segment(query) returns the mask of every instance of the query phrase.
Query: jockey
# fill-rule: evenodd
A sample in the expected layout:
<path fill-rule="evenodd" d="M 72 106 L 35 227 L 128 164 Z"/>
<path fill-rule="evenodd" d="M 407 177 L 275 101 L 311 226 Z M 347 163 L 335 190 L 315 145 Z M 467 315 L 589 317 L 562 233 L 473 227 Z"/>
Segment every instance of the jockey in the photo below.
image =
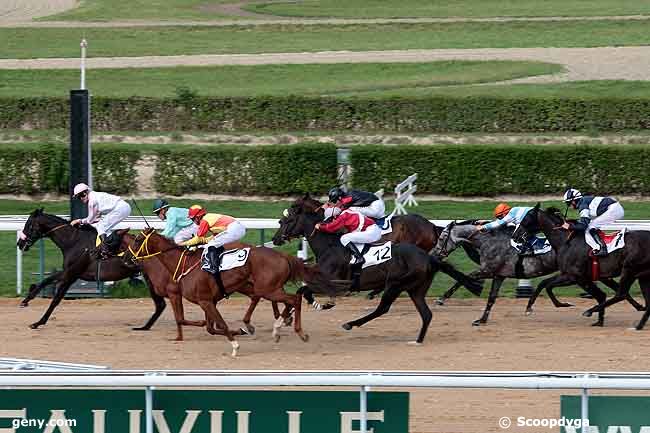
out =
<path fill-rule="evenodd" d="M 199 205 L 194 205 L 189 208 L 188 216 L 198 227 L 193 238 L 182 243 L 181 245 L 190 246 L 201 244 L 206 244 L 203 257 L 207 262 L 201 268 L 214 274 L 218 274 L 218 264 L 219 254 L 223 251 L 225 243 L 235 242 L 243 238 L 246 233 L 244 225 L 231 216 L 219 214 L 209 213 Z M 208 238 L 204 237 L 209 234 L 214 236 Z"/>
<path fill-rule="evenodd" d="M 328 205 L 338 207 L 342 210 L 349 209 L 360 213 L 367 217 L 377 220 L 384 218 L 385 214 L 385 205 L 383 201 L 374 194 L 369 192 L 356 190 L 351 190 L 347 192 L 343 191 L 340 187 L 334 187 L 328 193 L 329 201 Z"/>
<path fill-rule="evenodd" d="M 131 208 L 129 204 L 119 196 L 91 190 L 85 183 L 78 183 L 73 190 L 73 197 L 78 199 L 88 206 L 88 216 L 82 219 L 75 219 L 70 223 L 73 227 L 82 224 L 93 224 L 97 223 L 95 227 L 101 240 L 100 252 L 106 254 L 108 251 L 105 243 L 107 236 L 111 234 L 115 226 L 131 214 Z"/>
<path fill-rule="evenodd" d="M 598 230 L 624 217 L 624 209 L 618 201 L 610 197 L 583 195 L 580 191 L 570 188 L 564 194 L 563 201 L 569 206 L 577 210 L 579 214 L 579 220 L 575 223 L 569 223 L 565 222 L 562 227 L 569 230 L 585 231 L 585 237 L 588 243 L 590 237 L 598 247 L 592 251 L 595 256 L 602 257 L 607 255 L 607 246 L 598 234 Z"/>
<path fill-rule="evenodd" d="M 505 226 L 511 223 L 517 225 L 521 223 L 527 214 L 532 208 L 530 207 L 512 207 L 505 203 L 500 203 L 495 207 L 494 212 L 495 220 L 485 225 L 477 225 L 476 230 L 485 233 Z M 520 253 L 524 252 L 522 249 L 523 245 L 519 244 L 518 243 L 516 248 Z"/>
<path fill-rule="evenodd" d="M 153 213 L 158 216 L 161 220 L 166 222 L 164 230 L 160 234 L 165 237 L 173 239 L 175 243 L 180 245 L 185 241 L 187 241 L 194 237 L 196 231 L 196 227 L 191 219 L 188 218 L 188 208 L 170 207 L 169 203 L 164 199 L 159 199 L 154 200 L 153 207 Z"/>
<path fill-rule="evenodd" d="M 355 264 L 361 266 L 365 261 L 361 253 L 355 243 L 365 244 L 377 241 L 381 238 L 381 229 L 376 225 L 374 220 L 364 215 L 360 212 L 350 209 L 342 210 L 338 207 L 330 207 L 325 209 L 325 220 L 334 217 L 334 220 L 326 224 L 320 223 L 316 224 L 315 229 L 328 233 L 333 233 L 342 228 L 347 229 L 347 233 L 341 236 L 340 240 L 341 244 L 349 249 L 355 259 Z"/>

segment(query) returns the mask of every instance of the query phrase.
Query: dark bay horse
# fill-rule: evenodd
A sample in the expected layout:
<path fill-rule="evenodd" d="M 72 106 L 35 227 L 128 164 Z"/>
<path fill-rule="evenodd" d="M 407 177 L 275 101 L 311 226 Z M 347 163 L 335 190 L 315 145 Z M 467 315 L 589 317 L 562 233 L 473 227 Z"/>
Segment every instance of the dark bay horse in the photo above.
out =
<path fill-rule="evenodd" d="M 650 311 L 647 307 L 650 303 L 650 231 L 630 231 L 625 236 L 625 247 L 612 252 L 607 256 L 599 259 L 601 280 L 614 278 L 620 276 L 619 285 L 616 295 L 607 301 L 605 295 L 591 279 L 591 258 L 588 252 L 592 249 L 587 244 L 582 234 L 575 236 L 572 232 L 562 229 L 563 218 L 557 209 L 550 208 L 546 211 L 540 209 L 539 202 L 525 217 L 514 235 L 517 238 L 522 239 L 540 231 L 544 233 L 557 253 L 558 266 L 561 273 L 559 277 L 569 280 L 578 285 L 594 296 L 599 304 L 582 313 L 589 318 L 594 312 L 598 312 L 598 319 L 593 326 L 604 326 L 604 308 L 626 299 L 630 299 L 629 290 L 634 281 L 638 279 L 646 304 L 646 309 L 639 305 L 634 307 L 646 310 L 636 328 L 641 331 L 650 315 Z M 557 277 L 542 281 L 541 285 L 552 287 L 557 286 Z"/>
<path fill-rule="evenodd" d="M 120 251 L 126 252 L 127 258 L 140 264 L 143 272 L 149 282 L 150 293 L 155 305 L 155 311 L 150 320 L 142 327 L 133 329 L 138 331 L 143 330 L 149 330 L 166 307 L 165 298 L 170 299 L 174 313 L 177 325 L 193 326 L 206 327 L 206 320 L 192 321 L 185 319 L 180 285 L 180 281 L 184 272 L 200 264 L 200 257 L 196 257 L 193 263 L 191 262 L 184 266 L 179 267 L 176 275 L 170 273 L 156 254 L 147 254 L 142 250 L 143 244 L 140 245 L 140 250 L 134 248 L 136 244 L 136 237 L 126 232 L 121 239 Z M 251 335 L 255 333 L 255 328 L 250 322 L 253 313 L 260 300 L 259 296 L 251 299 L 249 307 L 242 321 L 246 327 L 245 332 Z M 275 320 L 281 316 L 276 302 L 272 302 L 272 306 Z M 176 341 L 183 341 L 182 327 L 178 326 Z M 287 306 L 282 316 L 287 321 L 290 311 Z"/>
<path fill-rule="evenodd" d="M 186 274 L 180 281 L 180 286 L 182 297 L 200 306 L 205 313 L 207 331 L 214 335 L 225 335 L 232 345 L 233 349 L 232 355 L 236 356 L 239 345 L 233 336 L 241 334 L 230 330 L 216 307 L 216 302 L 237 291 L 252 298 L 262 298 L 291 305 L 295 310 L 294 329 L 303 341 L 307 341 L 308 337 L 301 328 L 301 301 L 303 297 L 299 294 L 293 295 L 285 293 L 283 287 L 288 281 L 300 280 L 311 281 L 318 278 L 318 270 L 305 264 L 300 260 L 269 248 L 251 246 L 249 256 L 245 265 L 220 273 L 227 293 L 221 293 L 213 276 L 197 266 Z M 144 248 L 150 256 L 154 254 L 168 273 L 176 273 L 183 254 L 187 254 L 189 260 L 194 260 L 201 256 L 201 251 L 185 253 L 183 248 L 156 233 L 154 229 L 147 229 L 136 237 L 133 248 L 137 250 Z M 282 326 L 283 317 L 274 322 L 273 333 L 276 341 L 280 338 L 276 331 Z M 179 329 L 183 324 L 177 323 Z M 231 248 L 230 244 L 225 248 Z"/>
<path fill-rule="evenodd" d="M 388 312 L 390 307 L 401 293 L 407 292 L 421 317 L 422 324 L 415 344 L 422 344 L 432 318 L 432 314 L 424 299 L 436 272 L 441 270 L 467 286 L 477 289 L 480 284 L 454 269 L 451 265 L 440 262 L 435 256 L 430 256 L 423 250 L 412 244 L 399 243 L 392 246 L 392 258 L 385 262 L 362 270 L 361 274 L 359 291 L 383 291 L 383 295 L 377 309 L 366 316 L 344 324 L 342 328 L 349 330 L 353 327 L 358 327 Z M 348 282 L 339 286 L 336 294 L 341 294 L 350 290 L 350 268 L 348 264 L 350 260 L 350 253 L 339 241 L 341 235 L 325 233 L 315 230 L 315 225 L 323 220 L 324 211 L 319 204 L 307 196 L 303 199 L 299 199 L 286 211 L 285 215 L 280 221 L 280 227 L 274 238 L 274 242 L 277 246 L 285 241 L 296 237 L 305 236 L 315 254 L 320 271 L 333 281 Z M 301 290 L 305 293 L 322 293 L 333 295 L 330 291 L 325 290 L 321 287 L 307 283 Z"/>
<path fill-rule="evenodd" d="M 98 261 L 91 253 L 95 248 L 97 233 L 95 229 L 91 226 L 72 227 L 67 220 L 54 215 L 46 214 L 41 207 L 31 213 L 23 229 L 21 238 L 16 245 L 23 251 L 27 251 L 38 240 L 44 237 L 50 238 L 63 253 L 63 270 L 50 275 L 39 284 L 32 284 L 26 297 L 21 301 L 21 306 L 26 307 L 33 298 L 47 285 L 56 282 L 54 295 L 47 310 L 40 320 L 30 325 L 33 330 L 46 323 L 54 310 L 62 300 L 72 283 L 78 279 L 89 281 L 115 281 L 135 276 L 139 273 L 139 268 L 127 265 L 122 258 L 116 257 L 101 261 L 101 266 L 98 266 Z"/>

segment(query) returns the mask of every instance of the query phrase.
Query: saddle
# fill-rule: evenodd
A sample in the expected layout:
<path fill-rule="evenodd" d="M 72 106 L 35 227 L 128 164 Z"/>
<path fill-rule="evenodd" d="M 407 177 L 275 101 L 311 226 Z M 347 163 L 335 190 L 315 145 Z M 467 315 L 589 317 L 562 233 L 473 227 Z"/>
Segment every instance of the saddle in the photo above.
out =
<path fill-rule="evenodd" d="M 599 230 L 595 231 L 606 246 L 608 254 L 625 246 L 625 234 L 628 229 L 622 229 L 622 230 L 606 232 Z M 587 242 L 589 250 L 588 251 L 588 255 L 591 260 L 591 278 L 594 282 L 600 280 L 600 268 L 599 257 L 595 255 L 591 245 Z"/>

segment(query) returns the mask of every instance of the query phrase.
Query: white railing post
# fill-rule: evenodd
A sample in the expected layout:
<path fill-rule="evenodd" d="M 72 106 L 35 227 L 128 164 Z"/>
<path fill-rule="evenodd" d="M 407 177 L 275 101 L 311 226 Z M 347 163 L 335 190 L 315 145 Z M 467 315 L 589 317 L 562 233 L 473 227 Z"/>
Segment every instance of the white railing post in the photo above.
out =
<path fill-rule="evenodd" d="M 21 295 L 22 291 L 22 251 L 17 245 L 16 260 L 16 291 L 17 295 Z M 17 233 L 17 243 L 19 239 L 20 241 L 22 231 L 18 230 Z"/>
<path fill-rule="evenodd" d="M 146 433 L 153 433 L 153 393 L 154 387 L 148 385 L 145 390 L 145 419 Z"/>
<path fill-rule="evenodd" d="M 360 387 L 360 433 L 367 433 L 367 423 L 368 417 L 367 400 L 367 396 L 368 386 L 364 385 Z"/>
<path fill-rule="evenodd" d="M 583 388 L 581 394 L 581 433 L 587 433 L 590 431 L 590 427 L 588 426 L 589 412 L 589 393 L 587 388 Z M 586 377 L 589 375 L 585 376 Z"/>

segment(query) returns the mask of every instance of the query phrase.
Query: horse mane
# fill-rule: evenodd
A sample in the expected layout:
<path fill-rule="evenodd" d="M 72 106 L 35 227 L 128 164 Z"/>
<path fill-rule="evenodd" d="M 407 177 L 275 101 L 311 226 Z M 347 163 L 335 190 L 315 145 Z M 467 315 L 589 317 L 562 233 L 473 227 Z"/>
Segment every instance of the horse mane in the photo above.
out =
<path fill-rule="evenodd" d="M 455 225 L 475 225 L 484 220 L 476 219 L 469 219 L 467 220 L 459 221 L 455 222 Z"/>

